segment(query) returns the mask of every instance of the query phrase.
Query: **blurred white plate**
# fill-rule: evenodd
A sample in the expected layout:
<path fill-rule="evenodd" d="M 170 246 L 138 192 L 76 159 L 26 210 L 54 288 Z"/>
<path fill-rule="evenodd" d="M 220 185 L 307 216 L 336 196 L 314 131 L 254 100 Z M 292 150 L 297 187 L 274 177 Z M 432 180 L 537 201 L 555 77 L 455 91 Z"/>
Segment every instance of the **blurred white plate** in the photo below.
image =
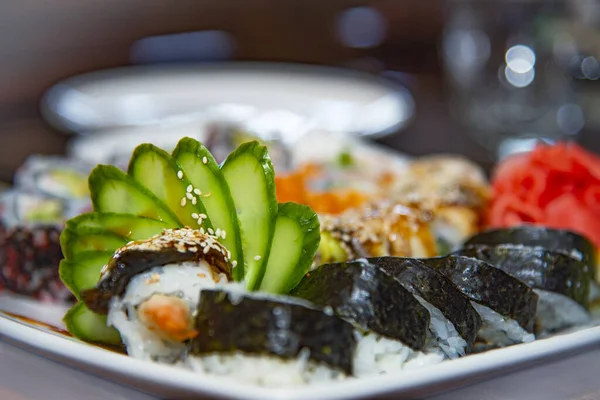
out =
<path fill-rule="evenodd" d="M 42 101 L 42 111 L 47 120 L 60 129 L 73 132 L 84 133 L 118 127 L 128 127 L 184 120 L 217 120 L 248 123 L 258 130 L 266 131 L 295 128 L 300 131 L 313 129 L 362 135 L 382 135 L 401 129 L 415 112 L 412 97 L 405 88 L 379 77 L 342 69 L 306 65 L 233 62 L 190 66 L 170 66 L 130 67 L 94 72 L 70 78 L 57 84 L 46 93 Z"/>
<path fill-rule="evenodd" d="M 200 375 L 165 365 L 159 365 L 131 358 L 121 354 L 77 340 L 52 327 L 63 328 L 60 318 L 64 310 L 60 307 L 41 304 L 34 301 L 0 293 L 0 338 L 50 358 L 104 378 L 165 398 L 222 398 L 268 400 L 273 399 L 361 399 L 382 397 L 399 398 L 407 396 L 420 398 L 438 392 L 447 391 L 535 363 L 543 361 L 552 356 L 565 357 L 583 352 L 591 346 L 600 343 L 600 327 L 590 328 L 572 333 L 453 360 L 429 367 L 383 376 L 302 387 L 275 389 L 264 388 L 248 385 L 221 377 Z M 24 315 L 34 319 L 43 317 L 45 324 L 18 317 L 9 313 Z"/>

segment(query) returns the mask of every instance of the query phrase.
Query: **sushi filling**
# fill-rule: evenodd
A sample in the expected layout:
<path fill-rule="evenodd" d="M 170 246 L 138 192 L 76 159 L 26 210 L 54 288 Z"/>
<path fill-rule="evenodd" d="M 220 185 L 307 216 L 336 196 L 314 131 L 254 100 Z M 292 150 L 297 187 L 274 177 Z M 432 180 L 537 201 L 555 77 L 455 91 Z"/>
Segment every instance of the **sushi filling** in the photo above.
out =
<path fill-rule="evenodd" d="M 237 285 L 228 281 L 224 273 L 216 274 L 206 261 L 187 262 L 156 267 L 134 277 L 129 284 L 123 297 L 114 296 L 109 304 L 108 324 L 115 327 L 120 333 L 129 355 L 135 358 L 172 363 L 184 349 L 184 341 L 196 335 L 193 326 L 193 315 L 197 306 L 201 290 L 208 288 L 214 288 L 222 284 Z"/>
<path fill-rule="evenodd" d="M 590 314 L 580 305 L 576 302 L 568 297 L 563 295 L 547 291 L 537 289 L 535 290 L 539 297 L 536 319 L 536 330 L 542 335 L 544 335 L 574 326 L 588 324 L 591 318 Z"/>
<path fill-rule="evenodd" d="M 439 350 L 449 358 L 452 359 L 466 355 L 467 342 L 462 338 L 451 321 L 446 318 L 440 310 L 416 294 L 414 297 L 429 311 L 430 319 L 428 342 L 427 347 L 433 351 Z"/>
<path fill-rule="evenodd" d="M 478 333 L 478 338 L 491 345 L 501 347 L 521 343 L 527 343 L 535 340 L 535 335 L 526 331 L 515 320 L 505 317 L 489 308 L 473 301 L 472 304 L 481 317 L 483 324 Z"/>

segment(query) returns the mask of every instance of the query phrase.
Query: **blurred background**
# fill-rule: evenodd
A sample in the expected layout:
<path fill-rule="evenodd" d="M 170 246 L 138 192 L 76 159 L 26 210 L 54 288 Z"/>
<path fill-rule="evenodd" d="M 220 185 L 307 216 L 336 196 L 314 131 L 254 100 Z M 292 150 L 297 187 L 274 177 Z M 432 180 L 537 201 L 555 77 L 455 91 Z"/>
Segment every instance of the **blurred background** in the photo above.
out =
<path fill-rule="evenodd" d="M 180 0 L 176 2 L 163 0 L 44 1 L 20 0 L 0 4 L 0 181 L 11 182 L 14 172 L 29 154 L 63 154 L 69 140 L 79 133 L 75 128 L 51 121 L 40 105 L 60 101 L 55 97 L 43 97 L 56 83 L 83 73 L 122 66 L 245 61 L 262 61 L 334 66 L 368 73 L 409 91 L 415 106 L 407 124 L 373 140 L 411 155 L 448 152 L 464 154 L 489 169 L 497 158 L 531 145 L 534 140 L 573 139 L 596 151 L 600 150 L 600 60 L 600 0 L 539 1 L 343 0 L 251 0 Z"/>

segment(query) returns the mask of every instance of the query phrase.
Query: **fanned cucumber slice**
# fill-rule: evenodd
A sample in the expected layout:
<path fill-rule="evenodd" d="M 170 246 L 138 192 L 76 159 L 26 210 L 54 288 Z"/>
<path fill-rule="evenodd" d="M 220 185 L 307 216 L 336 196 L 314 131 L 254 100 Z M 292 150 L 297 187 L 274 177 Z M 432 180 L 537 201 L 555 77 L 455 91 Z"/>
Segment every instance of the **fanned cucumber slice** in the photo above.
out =
<path fill-rule="evenodd" d="M 114 252 L 106 251 L 93 251 L 79 254 L 75 260 L 69 260 L 63 259 L 59 266 L 59 275 L 61 280 L 74 295 L 78 299 L 80 299 L 80 294 L 82 290 L 90 289 L 95 286 L 99 279 L 101 270 L 108 263 Z"/>
<path fill-rule="evenodd" d="M 67 221 L 66 227 L 74 231 L 91 228 L 94 229 L 101 229 L 109 231 L 129 240 L 140 240 L 147 239 L 162 232 L 162 230 L 170 227 L 167 223 L 149 218 L 136 216 L 131 214 L 105 213 L 92 212 L 80 215 Z"/>
<path fill-rule="evenodd" d="M 129 242 L 122 237 L 106 230 L 89 228 L 83 229 L 77 231 L 67 228 L 61 233 L 60 240 L 61 248 L 66 259 L 70 260 L 74 260 L 77 256 L 90 251 L 103 251 L 112 252 Z"/>
<path fill-rule="evenodd" d="M 274 236 L 264 276 L 259 290 L 274 293 L 289 293 L 301 280 L 308 271 L 313 261 L 320 242 L 320 226 L 317 214 L 310 207 L 294 203 L 281 203 L 279 207 Z"/>
<path fill-rule="evenodd" d="M 277 213 L 277 204 L 275 190 L 274 170 L 266 146 L 261 146 L 258 142 L 252 141 L 241 145 L 229 155 L 222 165 L 221 169 L 230 189 L 237 212 L 240 227 L 244 257 L 244 279 L 248 290 L 254 290 L 259 287 L 269 255 Z"/>
<path fill-rule="evenodd" d="M 96 314 L 85 307 L 84 303 L 78 302 L 66 313 L 63 320 L 69 333 L 79 339 L 90 342 L 97 342 L 115 345 L 121 344 L 121 340 L 119 332 L 112 327 L 107 326 L 107 317 L 102 315 Z"/>
<path fill-rule="evenodd" d="M 151 144 L 142 144 L 135 149 L 129 164 L 128 173 L 137 181 L 145 187 L 170 208 L 170 209 L 184 225 L 196 229 L 200 227 L 206 229 L 213 227 L 207 214 L 201 197 L 194 193 L 193 186 L 183 173 L 182 169 L 167 152 Z"/>
<path fill-rule="evenodd" d="M 181 227 L 182 225 L 173 212 L 145 187 L 116 167 L 107 165 L 99 165 L 90 173 L 89 182 L 92 203 L 95 211 L 100 212 L 109 212 L 129 214 L 160 220 L 173 227 Z"/>
<path fill-rule="evenodd" d="M 234 280 L 242 280 L 244 276 L 242 244 L 238 219 L 234 202 L 228 185 L 215 159 L 206 147 L 196 140 L 191 138 L 182 138 L 173 153 L 173 157 L 179 165 L 183 168 L 184 176 L 201 192 L 202 200 L 214 228 L 224 232 L 219 240 L 231 252 L 231 260 L 237 261 L 237 265 L 233 272 Z"/>

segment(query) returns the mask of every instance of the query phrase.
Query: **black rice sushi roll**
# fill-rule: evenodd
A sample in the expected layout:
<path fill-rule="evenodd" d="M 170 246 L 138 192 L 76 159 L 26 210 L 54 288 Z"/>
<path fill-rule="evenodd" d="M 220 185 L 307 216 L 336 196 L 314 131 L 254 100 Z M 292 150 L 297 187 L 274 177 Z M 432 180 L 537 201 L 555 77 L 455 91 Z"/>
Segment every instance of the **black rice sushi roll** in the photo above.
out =
<path fill-rule="evenodd" d="M 394 277 L 408 290 L 414 295 L 421 304 L 427 308 L 431 316 L 429 329 L 432 334 L 432 340 L 451 358 L 461 357 L 471 351 L 482 323 L 478 313 L 471 304 L 469 299 L 446 277 L 434 269 L 417 259 L 397 257 L 380 257 L 368 259 L 369 263 L 374 265 Z"/>
<path fill-rule="evenodd" d="M 234 377 L 240 381 L 250 382 L 265 386 L 280 386 L 316 383 L 352 375 L 353 360 L 356 343 L 353 326 L 339 318 L 315 308 L 309 303 L 293 297 L 269 295 L 257 292 L 249 293 L 211 289 L 202 291 L 196 312 L 195 327 L 197 334 L 189 343 L 184 364 L 193 370 L 205 373 Z"/>
<path fill-rule="evenodd" d="M 485 262 L 478 259 L 464 256 L 451 255 L 446 257 L 426 259 L 421 261 L 435 268 L 451 280 L 471 301 L 473 306 L 479 314 L 482 320 L 482 326 L 478 333 L 478 342 L 476 346 L 476 350 L 499 347 L 528 342 L 535 340 L 534 327 L 538 301 L 538 297 L 531 287 L 517 279 Z"/>
<path fill-rule="evenodd" d="M 472 245 L 460 250 L 457 254 L 475 258 L 489 263 L 534 288 L 539 297 L 538 307 L 536 319 L 536 332 L 540 334 L 547 333 L 589 322 L 588 305 L 591 279 L 584 263 L 564 254 L 545 250 L 541 248 L 520 245 L 504 244 L 491 247 L 483 245 Z"/>
<path fill-rule="evenodd" d="M 74 300 L 73 296 L 61 281 L 59 275 L 58 266 L 63 256 L 59 243 L 60 231 L 56 226 L 16 227 L 7 228 L 0 224 L 0 288 L 19 294 L 32 297 L 42 301 L 53 302 L 69 302 Z"/>
<path fill-rule="evenodd" d="M 439 348 L 429 348 L 428 333 L 430 315 L 426 308 L 406 289 L 395 279 L 365 260 L 346 263 L 325 264 L 310 272 L 290 294 L 305 299 L 353 324 L 356 328 L 358 342 L 354 365 L 354 374 L 360 376 L 384 373 L 439 363 L 446 357 Z"/>

